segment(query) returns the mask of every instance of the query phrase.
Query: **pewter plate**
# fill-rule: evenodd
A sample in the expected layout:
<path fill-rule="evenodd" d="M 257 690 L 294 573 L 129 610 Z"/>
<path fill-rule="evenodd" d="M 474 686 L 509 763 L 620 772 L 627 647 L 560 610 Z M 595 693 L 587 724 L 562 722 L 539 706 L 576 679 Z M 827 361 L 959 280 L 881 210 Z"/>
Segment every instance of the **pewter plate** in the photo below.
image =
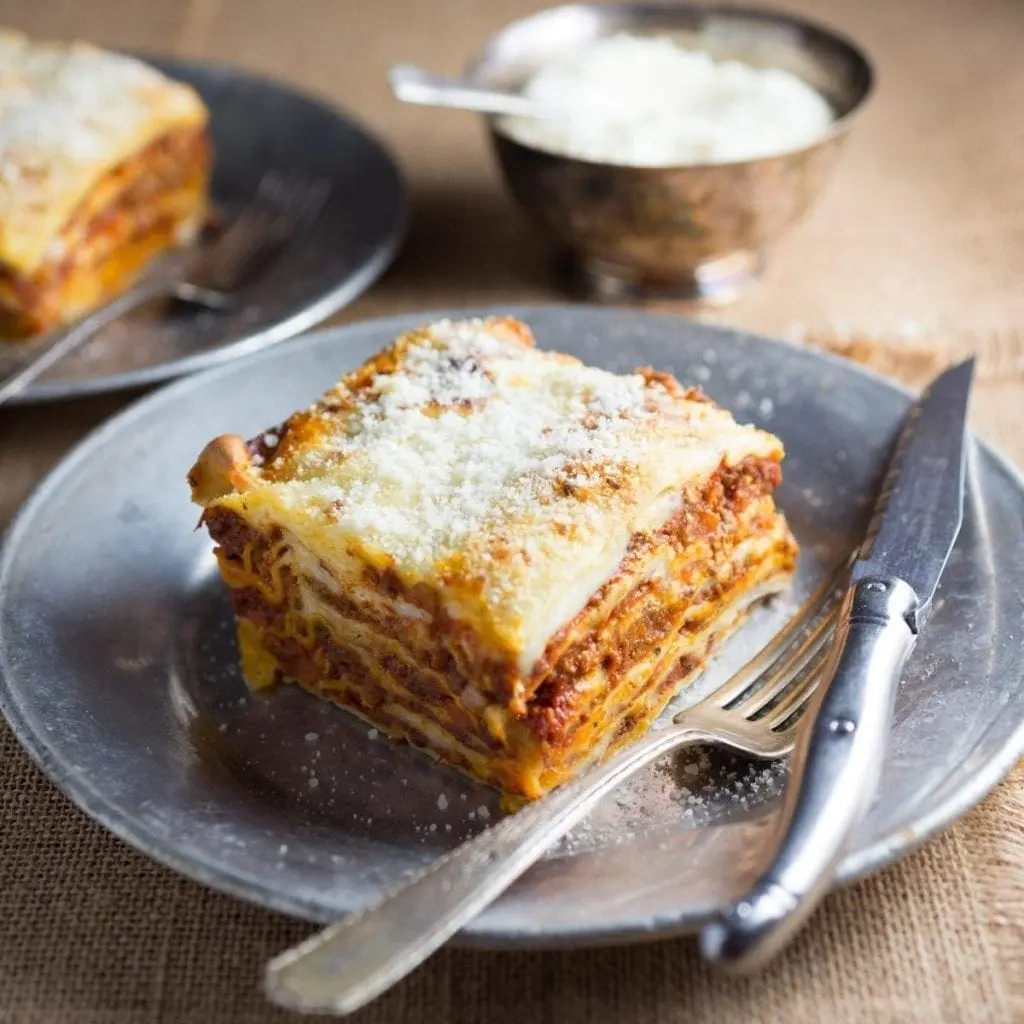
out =
<path fill-rule="evenodd" d="M 183 478 L 204 442 L 223 431 L 252 435 L 305 403 L 401 330 L 455 310 L 346 326 L 191 378 L 144 399 L 87 438 L 44 482 L 13 525 L 0 561 L 0 703 L 19 738 L 52 779 L 88 813 L 133 845 L 195 879 L 263 905 L 320 921 L 353 911 L 497 815 L 493 794 L 403 746 L 391 745 L 346 713 L 291 688 L 250 696 L 237 671 L 230 611 Z M 972 806 L 1006 774 L 1024 749 L 1024 495 L 1021 478 L 980 442 L 972 446 L 965 524 L 938 594 L 935 611 L 902 683 L 881 796 L 841 868 L 843 882 L 871 872 L 909 850 Z M 617 370 L 648 363 L 700 384 L 739 415 L 779 433 L 789 450 L 780 498 L 804 551 L 794 594 L 755 616 L 707 673 L 702 690 L 747 658 L 858 539 L 908 396 L 880 379 L 835 359 L 745 334 L 649 314 L 573 307 L 513 309 L 533 327 L 540 343 Z M 630 940 L 692 929 L 752 879 L 777 814 L 783 770 L 693 750 L 654 767 L 614 795 L 465 932 L 462 941 L 494 945 L 565 945 Z"/>
<path fill-rule="evenodd" d="M 327 178 L 332 195 L 311 230 L 265 272 L 239 292 L 237 307 L 227 314 L 154 304 L 112 323 L 75 354 L 62 361 L 13 401 L 31 403 L 148 385 L 202 369 L 255 351 L 307 330 L 360 295 L 383 273 L 397 251 L 406 221 L 405 189 L 397 166 L 383 146 L 348 116 L 288 87 L 230 67 L 147 55 L 144 59 L 173 76 L 193 84 L 209 107 L 216 161 L 211 191 L 218 210 L 227 221 L 248 201 L 267 170 L 298 171 L 312 179 Z M 151 270 L 155 274 L 170 273 L 181 257 L 171 255 Z M 0 344 L 0 377 L 3 370 L 4 346 Z"/>

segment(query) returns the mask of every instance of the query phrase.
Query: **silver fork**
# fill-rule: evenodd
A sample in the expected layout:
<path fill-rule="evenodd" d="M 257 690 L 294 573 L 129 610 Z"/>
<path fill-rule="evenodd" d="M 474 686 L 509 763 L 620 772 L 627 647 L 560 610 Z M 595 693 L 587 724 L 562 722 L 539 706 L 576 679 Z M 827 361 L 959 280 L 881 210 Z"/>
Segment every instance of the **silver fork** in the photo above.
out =
<path fill-rule="evenodd" d="M 0 405 L 23 390 L 39 375 L 72 352 L 84 345 L 99 329 L 140 306 L 159 298 L 172 298 L 214 310 L 226 310 L 233 305 L 233 293 L 264 271 L 311 222 L 323 207 L 329 193 L 329 183 L 321 178 L 312 182 L 295 172 L 281 173 L 271 171 L 262 177 L 255 195 L 214 243 L 202 249 L 186 263 L 178 276 L 144 280 L 40 344 L 27 343 L 12 364 L 5 358 L 0 378 Z"/>
<path fill-rule="evenodd" d="M 762 759 L 778 759 L 792 750 L 798 721 L 816 688 L 836 619 L 841 587 L 849 569 L 847 563 L 803 605 L 783 630 L 743 668 L 701 702 L 676 714 L 670 726 L 653 731 L 594 769 L 504 819 L 445 856 L 365 910 L 332 925 L 269 962 L 264 985 L 269 999 L 292 1010 L 350 1014 L 397 982 L 486 907 L 609 792 L 646 765 L 672 750 L 695 744 L 720 745 Z"/>

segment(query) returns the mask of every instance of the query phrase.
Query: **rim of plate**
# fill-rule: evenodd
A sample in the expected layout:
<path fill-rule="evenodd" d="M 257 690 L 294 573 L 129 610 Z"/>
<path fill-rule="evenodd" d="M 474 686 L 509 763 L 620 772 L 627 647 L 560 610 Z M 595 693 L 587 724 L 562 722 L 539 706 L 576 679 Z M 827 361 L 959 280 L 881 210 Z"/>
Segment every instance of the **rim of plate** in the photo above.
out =
<path fill-rule="evenodd" d="M 267 883 L 243 878 L 222 868 L 216 858 L 181 854 L 126 812 L 111 803 L 100 790 L 66 764 L 44 736 L 28 728 L 9 683 L 9 665 L 0 646 L 0 709 L 21 745 L 56 787 L 94 820 L 134 848 L 183 875 L 216 890 L 275 911 L 323 923 L 323 915 L 311 902 L 284 895 Z M 1007 776 L 1024 754 L 1024 716 L 1008 739 L 976 772 L 943 796 L 933 808 L 847 855 L 840 865 L 831 889 L 852 883 L 909 854 L 979 803 Z M 30 529 L 35 511 L 106 439 L 199 382 L 229 374 L 236 361 L 177 382 L 140 398 L 90 432 L 61 459 L 36 487 L 14 517 L 0 542 L 0 611 L 6 599 L 8 575 L 21 534 Z M 541 934 L 526 930 L 497 932 L 472 924 L 451 940 L 454 945 L 487 948 L 562 948 L 638 942 L 693 932 L 707 917 L 692 908 L 661 917 L 653 927 L 650 917 L 620 918 L 614 927 L 602 930 L 571 928 Z M 385 335 L 393 324 L 405 324 L 415 316 L 429 322 L 454 312 L 450 307 L 369 319 L 316 331 L 307 338 L 312 341 L 356 329 L 378 329 Z M 468 307 L 458 311 L 461 316 L 482 316 L 501 312 L 528 320 L 535 312 L 593 312 L 595 307 L 578 304 L 531 304 Z M 873 371 L 827 352 L 803 350 L 807 356 L 868 378 L 909 400 L 913 392 Z M 972 439 L 1016 485 L 1024 504 L 1024 476 L 1014 464 L 971 431 Z M 691 321 L 700 330 L 749 338 L 788 351 L 802 351 L 786 342 L 753 332 Z M 678 315 L 621 309 L 608 312 L 629 313 L 641 318 L 688 322 Z M 271 349 L 248 357 L 246 364 L 273 358 L 276 354 Z M 949 787 L 947 775 L 935 788 Z"/>
<path fill-rule="evenodd" d="M 360 119 L 313 92 L 225 61 L 194 60 L 163 53 L 136 51 L 124 51 L 163 68 L 191 68 L 261 83 L 303 101 L 348 124 L 378 150 L 394 174 L 398 195 L 394 226 L 389 236 L 380 243 L 370 257 L 340 283 L 291 315 L 254 332 L 249 332 L 212 350 L 128 371 L 68 381 L 62 380 L 31 385 L 8 401 L 10 406 L 41 404 L 130 390 L 172 380 L 219 366 L 262 351 L 306 332 L 365 293 L 383 274 L 395 259 L 407 235 L 411 218 L 408 187 L 399 162 L 388 147 Z"/>

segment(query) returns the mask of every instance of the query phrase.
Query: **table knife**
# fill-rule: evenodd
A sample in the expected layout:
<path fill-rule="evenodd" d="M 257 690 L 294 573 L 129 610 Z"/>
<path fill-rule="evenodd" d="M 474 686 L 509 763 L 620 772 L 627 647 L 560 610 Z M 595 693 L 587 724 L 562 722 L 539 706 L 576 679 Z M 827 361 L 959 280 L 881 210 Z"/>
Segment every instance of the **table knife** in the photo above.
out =
<path fill-rule="evenodd" d="M 863 543 L 854 562 L 819 690 L 791 759 L 779 845 L 769 866 L 749 892 L 711 920 L 700 933 L 701 951 L 709 961 L 740 972 L 761 966 L 793 937 L 827 890 L 854 831 L 866 815 L 878 788 L 901 672 L 927 620 L 932 599 L 960 528 L 963 512 L 967 404 L 975 365 L 972 358 L 939 375 L 914 405 L 902 427 Z"/>

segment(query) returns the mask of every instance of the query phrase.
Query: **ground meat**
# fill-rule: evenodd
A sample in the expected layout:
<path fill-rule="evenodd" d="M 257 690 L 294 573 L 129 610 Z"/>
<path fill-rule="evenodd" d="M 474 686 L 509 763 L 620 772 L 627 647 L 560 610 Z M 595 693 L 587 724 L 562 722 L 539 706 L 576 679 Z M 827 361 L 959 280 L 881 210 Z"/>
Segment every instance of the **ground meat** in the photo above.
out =
<path fill-rule="evenodd" d="M 742 511 L 751 500 L 772 492 L 782 481 L 782 471 L 778 461 L 749 457 L 734 467 L 720 471 L 721 483 L 725 498 L 734 511 Z"/>
<path fill-rule="evenodd" d="M 267 601 L 259 590 L 254 588 L 232 588 L 230 592 L 233 608 L 238 616 L 264 625 L 272 622 L 280 616 L 280 607 Z"/>
<path fill-rule="evenodd" d="M 215 507 L 204 512 L 203 520 L 211 536 L 221 549 L 225 557 L 235 560 L 241 560 L 246 544 L 263 541 L 263 536 L 236 513 L 224 508 Z"/>

